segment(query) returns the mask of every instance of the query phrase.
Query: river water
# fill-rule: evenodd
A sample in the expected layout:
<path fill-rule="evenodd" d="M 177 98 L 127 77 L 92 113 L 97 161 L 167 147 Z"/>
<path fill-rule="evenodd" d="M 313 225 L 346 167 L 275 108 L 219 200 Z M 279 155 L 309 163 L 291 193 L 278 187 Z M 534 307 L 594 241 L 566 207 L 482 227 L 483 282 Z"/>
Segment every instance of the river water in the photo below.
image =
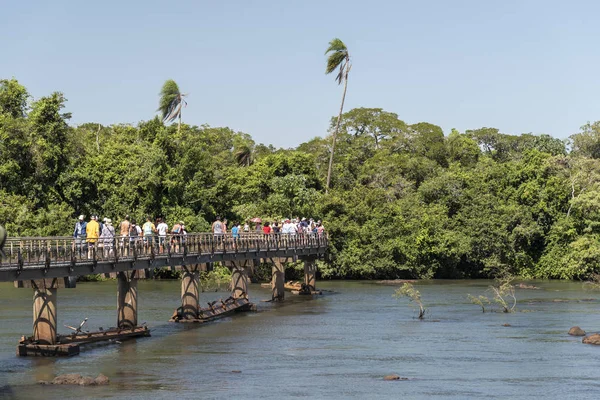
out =
<path fill-rule="evenodd" d="M 391 298 L 395 287 L 363 282 L 318 282 L 318 287 L 332 291 L 313 299 L 288 294 L 284 304 L 259 302 L 271 296 L 269 290 L 252 284 L 249 290 L 252 300 L 258 304 L 258 312 L 241 313 L 204 326 L 166 323 L 178 303 L 179 281 L 144 281 L 139 283 L 139 320 L 153 328 L 152 337 L 93 349 L 71 358 L 43 359 L 15 357 L 15 347 L 21 334 L 31 335 L 31 291 L 0 283 L 0 398 L 21 399 L 117 398 L 122 399 L 221 399 L 339 398 L 344 399 L 429 399 L 433 398 L 466 399 L 493 398 L 598 399 L 600 395 L 600 347 L 581 344 L 581 338 L 567 336 L 570 326 L 578 325 L 589 332 L 600 330 L 600 293 L 584 290 L 580 282 L 533 282 L 540 290 L 517 289 L 518 313 L 481 312 L 465 295 L 484 293 L 489 281 L 435 281 L 416 284 L 429 311 L 423 322 L 405 300 Z M 59 324 L 73 325 L 88 316 L 90 328 L 113 326 L 116 319 L 116 282 L 80 283 L 76 289 L 59 290 Z M 35 383 L 66 372 L 93 376 L 103 373 L 111 379 L 110 385 L 98 387 L 41 386 Z M 202 302 L 228 297 L 226 293 L 202 293 Z M 383 376 L 395 373 L 409 379 L 404 381 L 384 381 Z"/>

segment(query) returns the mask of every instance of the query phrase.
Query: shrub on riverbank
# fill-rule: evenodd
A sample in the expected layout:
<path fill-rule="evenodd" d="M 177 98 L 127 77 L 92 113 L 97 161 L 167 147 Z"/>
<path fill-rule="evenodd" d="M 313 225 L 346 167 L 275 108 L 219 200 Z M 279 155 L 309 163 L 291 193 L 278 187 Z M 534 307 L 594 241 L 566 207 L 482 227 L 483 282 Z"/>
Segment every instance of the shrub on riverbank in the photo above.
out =
<path fill-rule="evenodd" d="M 77 279 L 78 282 L 102 282 L 108 280 L 112 278 L 108 278 L 103 274 L 90 274 L 92 275 L 79 276 Z"/>
<path fill-rule="evenodd" d="M 200 272 L 200 289 L 202 292 L 209 291 L 219 291 L 223 289 L 228 289 L 231 281 L 231 271 L 226 267 L 216 265 L 212 271 L 206 271 Z"/>

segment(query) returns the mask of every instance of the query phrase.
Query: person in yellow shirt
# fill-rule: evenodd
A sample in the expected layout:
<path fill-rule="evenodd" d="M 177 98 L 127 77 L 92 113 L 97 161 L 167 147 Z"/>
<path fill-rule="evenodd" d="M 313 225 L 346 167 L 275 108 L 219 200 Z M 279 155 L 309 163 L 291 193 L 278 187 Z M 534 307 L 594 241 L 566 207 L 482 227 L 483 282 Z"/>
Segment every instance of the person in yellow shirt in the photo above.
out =
<path fill-rule="evenodd" d="M 86 240 L 88 247 L 88 259 L 90 259 L 94 248 L 95 248 L 97 242 L 100 234 L 99 229 L 99 225 L 97 221 L 97 216 L 93 215 L 90 220 L 86 227 Z"/>

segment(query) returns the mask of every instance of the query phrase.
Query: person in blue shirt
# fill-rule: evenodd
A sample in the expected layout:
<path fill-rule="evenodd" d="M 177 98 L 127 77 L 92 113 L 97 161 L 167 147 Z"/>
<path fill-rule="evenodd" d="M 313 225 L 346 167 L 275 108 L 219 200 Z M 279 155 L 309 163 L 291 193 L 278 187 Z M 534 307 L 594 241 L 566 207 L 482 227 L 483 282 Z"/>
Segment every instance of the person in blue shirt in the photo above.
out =
<path fill-rule="evenodd" d="M 74 231 L 73 236 L 75 239 L 80 238 L 86 239 L 86 231 L 87 223 L 84 219 L 84 215 L 80 215 L 77 222 L 76 222 Z"/>
<path fill-rule="evenodd" d="M 237 242 L 239 241 L 240 235 L 240 226 L 238 222 L 236 221 L 232 224 L 231 232 L 233 240 L 233 244 L 234 248 L 237 248 Z"/>
<path fill-rule="evenodd" d="M 238 221 L 234 222 L 232 227 L 231 230 L 232 236 L 234 239 L 235 240 L 239 238 L 240 236 L 240 226 L 238 222 L 236 222 Z"/>
<path fill-rule="evenodd" d="M 80 215 L 75 225 L 73 236 L 77 245 L 78 249 L 85 247 L 86 238 L 87 234 L 86 235 L 87 222 L 83 219 L 85 219 L 85 215 Z"/>

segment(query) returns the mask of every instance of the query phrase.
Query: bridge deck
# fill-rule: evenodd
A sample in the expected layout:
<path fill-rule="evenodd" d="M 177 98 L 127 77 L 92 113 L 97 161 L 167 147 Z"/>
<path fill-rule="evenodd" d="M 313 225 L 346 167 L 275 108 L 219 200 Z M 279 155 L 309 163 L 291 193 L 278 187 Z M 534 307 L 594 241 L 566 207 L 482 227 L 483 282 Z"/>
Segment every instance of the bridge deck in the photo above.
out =
<path fill-rule="evenodd" d="M 328 236 L 317 234 L 287 235 L 266 235 L 255 233 L 243 233 L 236 239 L 230 235 L 216 236 L 211 233 L 197 233 L 185 235 L 168 235 L 165 239 L 155 236 L 148 238 L 115 237 L 114 239 L 98 239 L 94 244 L 68 237 L 27 237 L 9 239 L 4 247 L 4 255 L 0 255 L 0 281 L 34 280 L 48 278 L 72 277 L 131 270 L 197 264 L 221 261 L 235 261 L 242 262 L 259 258 L 323 256 L 327 250 Z"/>

